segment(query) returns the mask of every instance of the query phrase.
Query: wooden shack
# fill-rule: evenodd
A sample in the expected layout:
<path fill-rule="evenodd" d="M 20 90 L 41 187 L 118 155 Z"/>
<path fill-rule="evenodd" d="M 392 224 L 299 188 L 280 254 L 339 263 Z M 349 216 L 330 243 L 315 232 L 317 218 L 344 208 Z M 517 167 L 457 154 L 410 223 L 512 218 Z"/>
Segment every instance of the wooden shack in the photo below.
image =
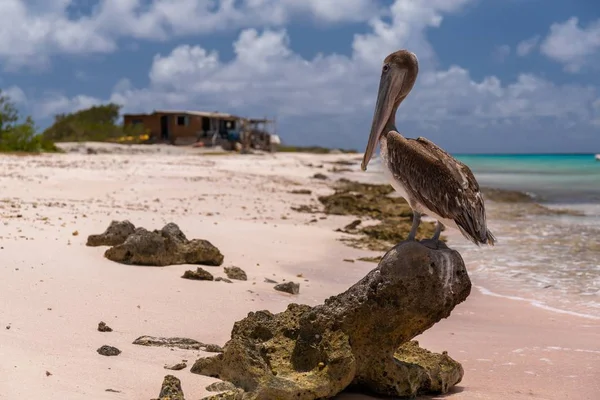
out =
<path fill-rule="evenodd" d="M 124 114 L 124 125 L 140 125 L 144 127 L 150 136 L 150 142 L 165 142 L 173 144 L 187 144 L 197 142 L 203 142 L 207 145 L 216 145 L 234 135 L 239 131 L 242 118 L 230 114 L 215 112 L 191 111 L 163 110 L 156 110 L 150 114 Z"/>

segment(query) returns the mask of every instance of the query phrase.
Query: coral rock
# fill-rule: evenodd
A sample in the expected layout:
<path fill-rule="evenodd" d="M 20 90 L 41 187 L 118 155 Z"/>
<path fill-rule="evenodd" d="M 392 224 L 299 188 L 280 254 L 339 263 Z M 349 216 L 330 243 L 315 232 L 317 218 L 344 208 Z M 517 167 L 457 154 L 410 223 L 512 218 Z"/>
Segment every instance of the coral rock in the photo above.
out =
<path fill-rule="evenodd" d="M 290 304 L 285 312 L 276 314 L 266 311 L 253 312 L 234 324 L 231 338 L 224 347 L 224 353 L 211 357 L 198 359 L 192 367 L 192 372 L 217 378 L 233 383 L 237 389 L 209 397 L 209 399 L 286 399 L 309 400 L 333 397 L 348 386 L 382 395 L 397 396 L 412 396 L 426 392 L 444 393 L 463 378 L 463 370 L 461 365 L 446 355 L 433 354 L 408 341 L 448 316 L 455 306 L 465 300 L 470 292 L 471 284 L 460 254 L 440 243 L 436 250 L 417 242 L 402 242 L 388 252 L 375 269 L 345 292 L 327 299 L 324 304 L 314 307 L 304 305 Z"/>
<path fill-rule="evenodd" d="M 143 228 L 137 228 L 123 243 L 106 250 L 105 255 L 110 260 L 127 264 L 162 266 L 178 264 L 199 264 L 217 266 L 222 264 L 224 258 L 219 249 L 206 240 L 196 239 L 188 240 L 176 224 L 170 223 L 161 229 L 151 232 Z"/>
<path fill-rule="evenodd" d="M 106 356 L 116 356 L 120 354 L 122 352 L 117 348 L 112 346 L 106 345 L 104 345 L 97 349 L 98 354 Z"/>
<path fill-rule="evenodd" d="M 113 331 L 112 328 L 108 326 L 105 322 L 101 321 L 102 322 L 99 322 L 97 330 L 101 332 L 111 332 Z"/>
<path fill-rule="evenodd" d="M 188 350 L 200 350 L 208 352 L 222 352 L 223 350 L 219 345 L 213 344 L 206 344 L 193 339 L 176 337 L 169 338 L 148 336 L 141 336 L 134 340 L 133 344 L 147 346 L 177 348 Z"/>
<path fill-rule="evenodd" d="M 221 392 L 233 390 L 237 390 L 236 389 L 235 385 L 234 385 L 229 382 L 219 381 L 221 382 L 216 382 L 207 386 L 206 389 L 207 391 L 216 392 Z"/>
<path fill-rule="evenodd" d="M 113 246 L 121 244 L 135 231 L 135 227 L 128 219 L 123 221 L 112 221 L 107 229 L 103 233 L 90 235 L 88 237 L 86 245 L 89 246 Z"/>
<path fill-rule="evenodd" d="M 288 282 L 287 282 L 275 285 L 274 288 L 275 290 L 292 294 L 299 294 L 300 285 L 301 284 L 290 281 Z"/>
<path fill-rule="evenodd" d="M 196 271 L 188 270 L 183 273 L 182 278 L 186 279 L 195 280 L 207 280 L 211 281 L 215 279 L 214 278 L 212 274 L 202 268 L 198 267 Z"/>
<path fill-rule="evenodd" d="M 188 365 L 184 362 L 179 362 L 181 363 L 178 363 L 170 365 L 165 365 L 164 367 L 165 369 L 174 370 L 181 370 L 186 368 L 187 366 Z"/>
<path fill-rule="evenodd" d="M 242 280 L 244 281 L 247 280 L 247 274 L 241 268 L 234 266 L 230 267 L 225 267 L 224 270 L 226 274 L 229 279 Z"/>
<path fill-rule="evenodd" d="M 389 196 L 394 190 L 389 184 L 384 185 L 368 184 L 350 181 L 346 179 L 340 179 L 335 186 L 335 193 L 317 198 L 324 205 L 324 214 L 345 215 L 352 215 L 363 218 L 368 217 L 381 221 L 374 225 L 370 224 L 364 225 L 360 220 L 356 220 L 338 231 L 353 235 L 355 237 L 346 237 L 339 239 L 352 247 L 377 251 L 385 251 L 395 244 L 407 239 L 412 225 L 412 210 L 406 201 L 402 198 Z M 417 234 L 417 239 L 432 237 L 436 226 L 431 222 L 424 221 L 420 224 Z M 445 236 L 441 235 L 440 240 L 445 241 Z"/>
<path fill-rule="evenodd" d="M 172 375 L 168 375 L 164 377 L 164 378 L 159 397 L 159 398 L 155 400 L 185 400 L 180 381 L 178 378 Z"/>

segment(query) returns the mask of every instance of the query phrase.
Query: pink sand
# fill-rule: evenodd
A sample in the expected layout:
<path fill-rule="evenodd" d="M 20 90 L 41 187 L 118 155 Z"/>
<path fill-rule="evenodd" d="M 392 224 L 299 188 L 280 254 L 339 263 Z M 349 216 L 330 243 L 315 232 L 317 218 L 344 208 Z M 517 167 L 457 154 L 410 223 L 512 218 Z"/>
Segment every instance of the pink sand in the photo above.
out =
<path fill-rule="evenodd" d="M 294 212 L 289 207 L 316 201 L 316 195 L 330 193 L 327 183 L 309 178 L 316 172 L 328 173 L 329 163 L 322 170 L 306 166 L 354 156 L 285 154 L 252 156 L 208 156 L 185 150 L 178 154 L 106 155 L 63 154 L 30 157 L 0 156 L 1 173 L 0 286 L 0 399 L 149 399 L 157 396 L 164 376 L 170 372 L 181 379 L 186 398 L 197 399 L 209 394 L 203 387 L 216 380 L 192 374 L 187 370 L 167 371 L 162 366 L 188 359 L 188 368 L 199 357 L 210 353 L 132 345 L 132 341 L 141 335 L 190 337 L 207 343 L 225 344 L 234 322 L 253 310 L 283 311 L 290 302 L 315 305 L 351 286 L 376 264 L 343 260 L 378 254 L 349 248 L 337 240 L 341 235 L 333 230 L 351 221 L 353 217 L 331 216 L 313 223 L 314 215 Z M 600 399 L 600 322 L 538 309 L 525 302 L 483 295 L 475 287 L 467 301 L 457 307 L 451 316 L 417 338 L 424 347 L 439 352 L 446 350 L 465 367 L 465 378 L 447 399 Z M 154 229 L 175 221 L 189 238 L 205 238 L 221 249 L 225 257 L 224 266 L 237 265 L 247 272 L 249 281 L 228 283 L 190 281 L 179 278 L 190 266 L 148 267 L 120 265 L 103 258 L 104 247 L 85 247 L 87 235 L 102 232 L 112 220 L 128 219 L 137 226 Z M 300 295 L 294 296 L 275 291 L 263 278 L 300 281 Z M 95 350 L 106 343 L 123 351 L 118 357 L 103 357 Z M 95 329 L 102 319 L 115 331 L 101 334 Z M 311 196 L 289 194 L 295 187 L 312 189 Z M 204 267 L 216 276 L 225 276 L 222 267 Z M 339 399 L 370 398 L 356 394 L 342 394 Z M 110 388 L 121 393 L 106 392 Z"/>

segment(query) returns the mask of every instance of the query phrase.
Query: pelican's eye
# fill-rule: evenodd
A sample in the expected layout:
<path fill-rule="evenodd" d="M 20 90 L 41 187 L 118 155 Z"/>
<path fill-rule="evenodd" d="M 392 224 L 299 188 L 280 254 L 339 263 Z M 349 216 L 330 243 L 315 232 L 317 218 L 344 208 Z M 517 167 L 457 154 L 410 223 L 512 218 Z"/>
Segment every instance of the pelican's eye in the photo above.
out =
<path fill-rule="evenodd" d="M 383 71 L 382 69 L 383 73 L 386 73 L 390 68 L 389 64 L 384 64 L 383 69 Z"/>

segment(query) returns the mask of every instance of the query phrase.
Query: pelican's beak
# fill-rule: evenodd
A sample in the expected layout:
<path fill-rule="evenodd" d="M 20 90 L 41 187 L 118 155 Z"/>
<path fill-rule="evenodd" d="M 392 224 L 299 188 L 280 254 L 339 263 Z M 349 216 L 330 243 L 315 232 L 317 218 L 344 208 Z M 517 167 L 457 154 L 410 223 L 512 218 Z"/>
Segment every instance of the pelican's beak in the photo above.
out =
<path fill-rule="evenodd" d="M 398 70 L 392 67 L 386 72 L 382 73 L 376 105 L 369 138 L 361 166 L 361 170 L 365 171 L 381 135 L 382 135 L 385 128 L 392 125 L 387 123 L 395 117 L 395 110 L 398 106 L 401 99 L 399 98 L 407 70 Z"/>

